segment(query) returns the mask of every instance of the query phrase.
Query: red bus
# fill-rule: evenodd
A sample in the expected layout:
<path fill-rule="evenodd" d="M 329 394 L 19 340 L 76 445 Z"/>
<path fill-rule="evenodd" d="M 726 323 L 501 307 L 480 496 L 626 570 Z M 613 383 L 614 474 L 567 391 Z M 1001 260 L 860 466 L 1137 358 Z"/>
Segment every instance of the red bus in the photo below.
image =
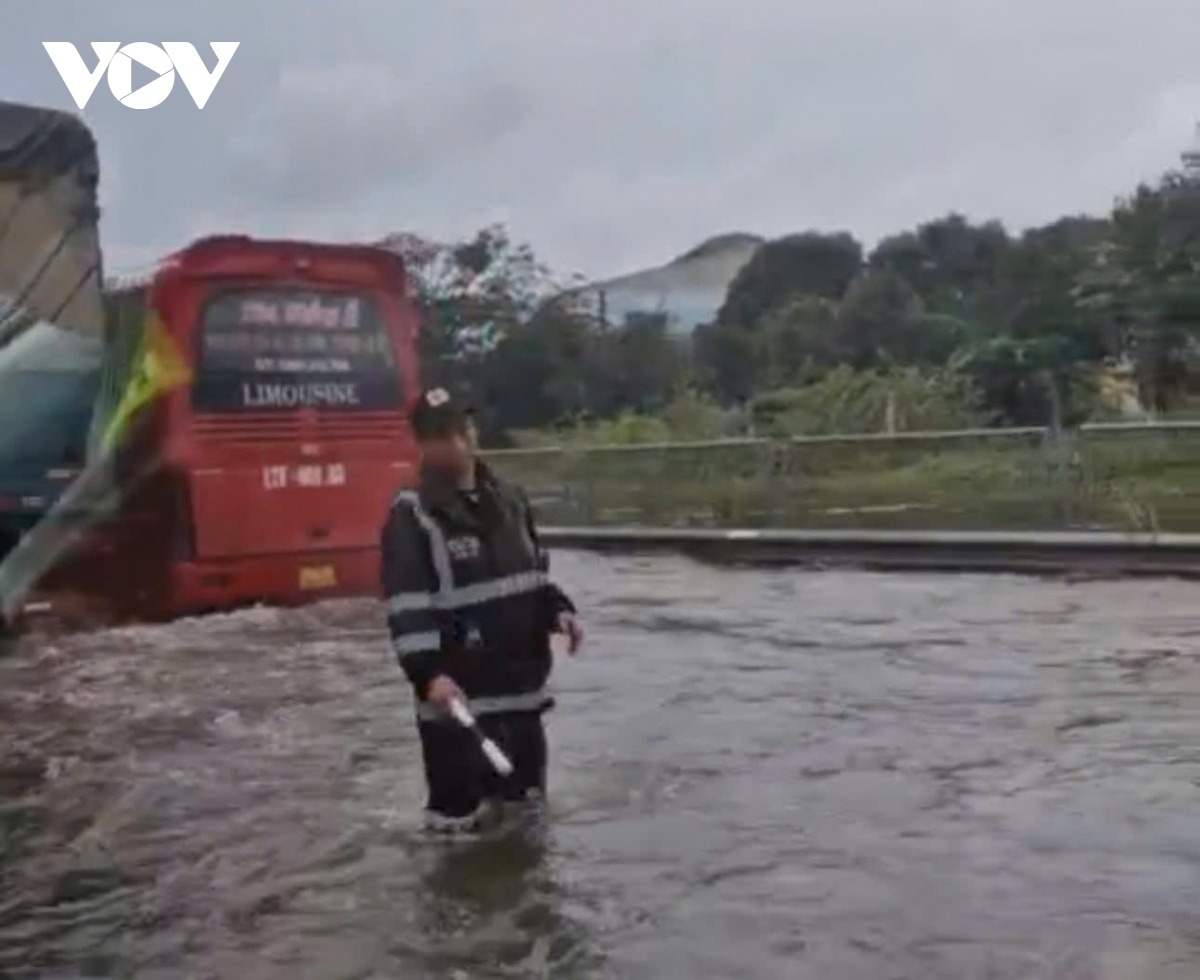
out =
<path fill-rule="evenodd" d="M 143 413 L 115 462 L 115 507 L 43 578 L 26 603 L 26 611 L 86 613 L 103 621 L 164 619 L 255 604 L 293 605 L 329 596 L 374 594 L 378 587 L 378 535 L 386 510 L 398 489 L 417 481 L 417 454 L 405 416 L 418 385 L 417 316 L 400 255 L 381 248 L 226 236 L 201 239 L 167 259 L 146 283 L 110 291 L 101 402 L 113 400 L 129 377 L 132 353 L 150 322 L 158 323 L 188 366 L 190 381 L 155 400 Z"/>

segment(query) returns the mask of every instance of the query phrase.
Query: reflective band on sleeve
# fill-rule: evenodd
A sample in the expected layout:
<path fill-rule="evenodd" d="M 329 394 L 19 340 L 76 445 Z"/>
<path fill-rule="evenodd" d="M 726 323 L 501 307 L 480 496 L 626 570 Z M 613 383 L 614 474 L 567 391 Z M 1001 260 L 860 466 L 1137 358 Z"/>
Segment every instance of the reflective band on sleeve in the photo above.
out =
<path fill-rule="evenodd" d="M 393 650 L 402 657 L 408 654 L 428 651 L 435 652 L 440 648 L 441 637 L 439 631 L 425 631 L 425 632 L 405 634 L 393 638 L 392 643 Z"/>
<path fill-rule="evenodd" d="M 535 711 L 544 707 L 553 700 L 551 695 L 545 688 L 537 691 L 515 695 L 505 695 L 470 699 L 467 704 L 468 710 L 477 717 L 485 715 L 517 711 Z M 417 707 L 417 719 L 423 721 L 445 721 L 448 717 L 435 706 L 426 702 L 418 702 Z"/>
<path fill-rule="evenodd" d="M 428 538 L 432 561 L 438 581 L 438 592 L 444 593 L 452 588 L 453 580 L 451 558 L 445 537 L 440 527 L 426 512 L 420 502 L 419 495 L 409 490 L 398 495 L 398 500 L 403 501 L 410 506 L 416 519 L 426 533 Z"/>
<path fill-rule="evenodd" d="M 388 610 L 390 614 L 394 615 L 431 609 L 433 604 L 432 596 L 428 593 L 422 592 L 394 594 L 388 598 Z"/>

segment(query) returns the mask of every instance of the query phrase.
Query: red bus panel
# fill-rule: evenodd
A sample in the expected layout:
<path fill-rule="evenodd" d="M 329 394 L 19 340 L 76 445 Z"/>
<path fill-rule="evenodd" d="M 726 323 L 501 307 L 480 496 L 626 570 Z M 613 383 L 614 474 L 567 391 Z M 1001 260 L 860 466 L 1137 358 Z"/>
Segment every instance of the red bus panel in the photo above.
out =
<path fill-rule="evenodd" d="M 399 256 L 377 248 L 227 237 L 199 241 L 167 261 L 144 290 L 144 299 L 192 370 L 193 384 L 162 397 L 124 456 L 153 465 L 128 487 L 117 517 L 91 533 L 73 558 L 48 576 L 34 602 L 70 597 L 111 618 L 160 618 L 260 602 L 295 604 L 328 595 L 374 594 L 378 588 L 378 536 L 386 510 L 398 489 L 417 480 L 416 450 L 405 417 L 418 383 L 416 314 Z M 120 574 L 101 574 L 103 563 L 120 565 Z M 113 352 L 130 347 L 112 339 Z"/>

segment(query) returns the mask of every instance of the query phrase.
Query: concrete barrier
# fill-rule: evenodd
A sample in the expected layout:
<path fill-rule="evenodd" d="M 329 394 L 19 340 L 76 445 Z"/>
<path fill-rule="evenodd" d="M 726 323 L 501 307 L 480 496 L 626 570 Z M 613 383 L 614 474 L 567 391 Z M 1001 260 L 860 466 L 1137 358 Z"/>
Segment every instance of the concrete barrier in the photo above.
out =
<path fill-rule="evenodd" d="M 674 551 L 712 562 L 904 571 L 978 572 L 1109 577 L 1142 576 L 1200 579 L 1200 534 L 1165 534 L 1058 532 L 1043 533 L 761 529 L 714 529 L 631 527 L 546 527 L 539 529 L 543 543 L 552 548 L 616 552 Z"/>

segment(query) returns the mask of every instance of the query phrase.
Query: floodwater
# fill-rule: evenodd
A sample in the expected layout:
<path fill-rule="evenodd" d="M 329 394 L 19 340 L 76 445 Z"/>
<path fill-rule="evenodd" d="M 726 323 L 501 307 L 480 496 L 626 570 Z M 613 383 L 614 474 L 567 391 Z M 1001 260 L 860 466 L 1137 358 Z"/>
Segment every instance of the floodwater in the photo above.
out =
<path fill-rule="evenodd" d="M 433 843 L 418 831 L 422 789 L 408 695 L 385 644 L 379 611 L 372 602 L 335 603 L 298 611 L 267 610 L 75 637 L 25 638 L 0 664 L 0 977 L 323 978 L 521 977 L 754 978 L 789 980 L 1196 980 L 1200 975 L 1200 614 L 1196 586 L 1170 582 L 1067 583 L 991 577 L 722 570 L 669 558 L 626 558 L 557 554 L 556 572 L 585 608 L 591 637 L 586 655 L 558 666 L 559 708 L 551 715 L 552 799 L 545 820 L 473 841 Z"/>

